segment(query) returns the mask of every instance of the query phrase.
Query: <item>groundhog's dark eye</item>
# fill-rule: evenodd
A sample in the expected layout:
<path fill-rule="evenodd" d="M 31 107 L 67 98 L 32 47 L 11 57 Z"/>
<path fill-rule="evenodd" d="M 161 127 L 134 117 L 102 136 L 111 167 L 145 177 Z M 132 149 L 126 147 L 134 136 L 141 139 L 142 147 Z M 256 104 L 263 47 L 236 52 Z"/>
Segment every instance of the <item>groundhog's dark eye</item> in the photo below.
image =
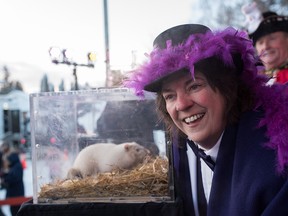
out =
<path fill-rule="evenodd" d="M 139 152 L 141 150 L 138 148 L 136 148 L 136 151 Z"/>

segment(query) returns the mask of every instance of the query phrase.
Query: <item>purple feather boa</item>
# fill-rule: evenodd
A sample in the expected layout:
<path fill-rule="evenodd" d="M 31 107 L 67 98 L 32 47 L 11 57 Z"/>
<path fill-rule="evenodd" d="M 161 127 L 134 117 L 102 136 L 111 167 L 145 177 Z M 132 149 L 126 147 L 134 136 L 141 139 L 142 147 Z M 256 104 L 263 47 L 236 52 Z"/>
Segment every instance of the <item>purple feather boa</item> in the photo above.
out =
<path fill-rule="evenodd" d="M 270 86 L 266 85 L 267 78 L 257 74 L 255 51 L 252 42 L 248 37 L 247 33 L 243 31 L 238 31 L 231 27 L 222 31 L 210 32 L 203 34 L 198 34 L 192 35 L 187 39 L 185 43 L 172 47 L 168 40 L 166 49 L 158 49 L 156 46 L 150 54 L 148 61 L 144 62 L 139 68 L 131 73 L 128 79 L 123 82 L 125 87 L 131 88 L 135 90 L 136 95 L 144 97 L 144 87 L 148 84 L 168 74 L 183 68 L 188 68 L 193 76 L 194 74 L 194 64 L 203 59 L 216 56 L 228 66 L 234 67 L 232 55 L 236 53 L 240 54 L 244 63 L 244 66 L 241 78 L 253 92 L 257 101 L 255 101 L 255 109 L 260 106 L 265 110 L 265 117 L 259 122 L 259 127 L 263 126 L 267 126 L 267 136 L 269 141 L 266 146 L 277 151 L 277 168 L 278 172 L 283 173 L 288 164 L 288 86 L 277 84 Z"/>

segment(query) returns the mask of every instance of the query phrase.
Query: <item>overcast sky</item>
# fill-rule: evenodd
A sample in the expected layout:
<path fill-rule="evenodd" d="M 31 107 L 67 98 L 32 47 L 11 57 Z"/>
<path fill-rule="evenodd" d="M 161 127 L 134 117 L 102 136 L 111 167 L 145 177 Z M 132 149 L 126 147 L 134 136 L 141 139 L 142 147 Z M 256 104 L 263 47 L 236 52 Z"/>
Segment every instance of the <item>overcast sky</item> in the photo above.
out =
<path fill-rule="evenodd" d="M 97 59 L 94 69 L 88 68 L 77 68 L 79 85 L 83 85 L 87 82 L 94 87 L 104 86 L 105 74 L 105 56 L 103 0 L 0 0 L 0 25 L 1 29 L 0 42 L 0 74 L 3 65 L 7 66 L 11 73 L 11 80 L 19 80 L 27 93 L 39 92 L 41 79 L 46 72 L 50 81 L 57 87 L 63 78 L 67 89 L 70 89 L 70 83 L 75 81 L 72 72 L 72 66 L 52 64 L 48 51 L 51 46 L 57 46 L 61 48 L 70 50 L 74 55 L 74 59 L 79 63 L 86 63 L 86 54 L 91 51 L 96 53 Z M 193 0 L 107 0 L 108 4 L 110 53 L 111 69 L 121 69 L 129 67 L 132 62 L 132 51 L 136 50 L 138 62 L 144 59 L 144 52 L 149 52 L 152 47 L 152 41 L 159 33 L 171 26 L 190 22 L 192 15 L 191 9 Z"/>

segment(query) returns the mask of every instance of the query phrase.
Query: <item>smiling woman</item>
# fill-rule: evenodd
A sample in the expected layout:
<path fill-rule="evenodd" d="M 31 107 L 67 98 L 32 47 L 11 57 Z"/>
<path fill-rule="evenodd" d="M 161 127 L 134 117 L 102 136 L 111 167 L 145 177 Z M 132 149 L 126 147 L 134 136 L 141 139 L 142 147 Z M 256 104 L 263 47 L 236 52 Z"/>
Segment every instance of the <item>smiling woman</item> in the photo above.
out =
<path fill-rule="evenodd" d="M 155 92 L 157 96 L 157 108 L 162 119 L 169 129 L 171 141 L 174 147 L 174 163 L 176 174 L 178 199 L 183 200 L 185 209 L 184 216 L 201 215 L 228 215 L 288 215 L 288 207 L 280 204 L 288 202 L 288 189 L 286 176 L 288 171 L 288 139 L 287 135 L 288 125 L 288 86 L 278 85 L 270 87 L 266 86 L 267 78 L 259 75 L 256 67 L 257 59 L 254 54 L 254 46 L 246 33 L 230 28 L 220 31 L 211 32 L 207 27 L 196 24 L 187 24 L 173 27 L 161 33 L 154 41 L 154 48 L 150 54 L 149 59 L 132 72 L 123 84 L 134 89 L 136 94 L 142 97 L 145 91 Z M 274 168 L 277 160 L 277 169 Z M 274 127 L 281 124 L 281 127 Z"/>
<path fill-rule="evenodd" d="M 226 104 L 225 99 L 219 91 L 215 91 L 208 85 L 208 81 L 201 72 L 196 72 L 193 80 L 190 74 L 188 74 L 180 78 L 163 83 L 162 89 L 162 95 L 165 101 L 167 111 L 175 125 L 190 139 L 202 146 L 203 148 L 208 149 L 212 148 L 219 138 L 226 124 L 225 115 L 225 108 Z"/>

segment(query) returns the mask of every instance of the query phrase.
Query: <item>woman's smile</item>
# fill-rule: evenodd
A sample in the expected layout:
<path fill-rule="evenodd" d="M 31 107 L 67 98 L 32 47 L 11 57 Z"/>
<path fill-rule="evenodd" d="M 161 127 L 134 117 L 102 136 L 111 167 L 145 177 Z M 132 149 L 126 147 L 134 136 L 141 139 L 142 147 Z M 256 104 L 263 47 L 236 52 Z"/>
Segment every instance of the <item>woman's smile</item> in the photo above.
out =
<path fill-rule="evenodd" d="M 202 118 L 205 114 L 206 113 L 200 113 L 202 114 L 197 114 L 193 115 L 190 117 L 184 119 L 183 121 L 188 124 L 193 123 Z"/>

